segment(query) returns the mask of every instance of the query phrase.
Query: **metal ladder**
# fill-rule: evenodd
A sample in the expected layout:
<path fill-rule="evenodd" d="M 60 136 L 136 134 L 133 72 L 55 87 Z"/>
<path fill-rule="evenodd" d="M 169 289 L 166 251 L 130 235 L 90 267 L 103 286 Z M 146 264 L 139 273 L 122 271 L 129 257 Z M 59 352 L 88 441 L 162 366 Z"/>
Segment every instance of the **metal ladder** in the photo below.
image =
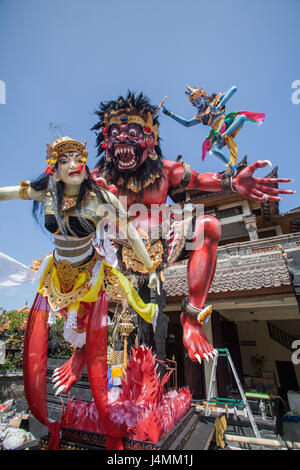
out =
<path fill-rule="evenodd" d="M 239 403 L 243 403 L 243 408 L 245 408 L 251 424 L 254 433 L 256 438 L 262 438 L 258 429 L 248 402 L 241 384 L 237 373 L 228 349 L 224 348 L 225 349 L 216 349 L 218 355 L 214 357 L 212 371 L 210 381 L 208 394 L 205 413 L 205 417 L 206 416 L 210 415 L 211 405 L 215 400 L 212 399 L 215 385 L 216 381 L 216 372 L 218 360 L 219 357 L 227 357 L 232 371 L 237 385 L 242 399 Z M 220 403 L 222 402 L 233 405 L 231 404 L 237 403 L 239 407 L 238 401 L 234 400 L 226 399 L 217 399 L 216 401 Z"/>

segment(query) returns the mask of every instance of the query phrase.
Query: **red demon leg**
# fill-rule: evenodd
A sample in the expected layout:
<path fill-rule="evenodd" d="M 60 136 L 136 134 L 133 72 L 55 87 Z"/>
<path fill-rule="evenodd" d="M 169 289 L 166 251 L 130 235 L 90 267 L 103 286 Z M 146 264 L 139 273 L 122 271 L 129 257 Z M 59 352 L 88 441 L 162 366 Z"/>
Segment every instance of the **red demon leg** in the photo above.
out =
<path fill-rule="evenodd" d="M 51 422 L 48 420 L 47 399 L 46 383 L 47 375 L 47 364 L 48 338 L 49 328 L 47 323 L 49 307 L 46 299 L 39 294 L 37 294 L 29 315 L 24 341 L 23 364 L 23 373 L 24 391 L 29 408 L 36 419 L 47 427 L 51 433 L 51 437 L 48 445 L 48 449 L 58 449 L 59 437 L 60 426 L 58 422 Z"/>
<path fill-rule="evenodd" d="M 81 349 L 77 349 L 68 361 L 60 367 L 56 369 L 53 374 L 53 382 L 55 382 L 54 389 L 57 388 L 56 395 L 60 393 L 60 392 L 65 393 L 70 390 L 70 389 L 76 382 L 80 380 L 82 373 L 84 367 L 86 362 L 86 356 L 85 347 Z"/>
<path fill-rule="evenodd" d="M 91 389 L 95 404 L 97 408 L 100 418 L 104 424 L 106 435 L 106 450 L 123 450 L 123 445 L 122 438 L 126 434 L 119 430 L 117 424 L 112 422 L 109 416 L 108 409 L 107 380 L 107 333 L 108 311 L 108 305 L 107 294 L 101 291 L 98 300 L 90 313 L 86 339 L 86 350 L 87 370 Z"/>
<path fill-rule="evenodd" d="M 218 241 L 221 234 L 221 226 L 218 220 L 209 216 L 205 216 L 196 219 L 194 238 L 194 246 L 189 259 L 187 271 L 188 279 L 188 290 L 189 288 L 188 302 L 193 306 L 202 309 L 205 303 L 209 289 L 214 277 L 216 266 L 216 258 Z M 183 312 L 181 315 L 181 322 L 183 329 L 183 341 L 190 358 L 194 361 L 206 358 L 214 353 L 214 349 L 207 339 L 201 326 L 198 321 L 190 317 Z"/>

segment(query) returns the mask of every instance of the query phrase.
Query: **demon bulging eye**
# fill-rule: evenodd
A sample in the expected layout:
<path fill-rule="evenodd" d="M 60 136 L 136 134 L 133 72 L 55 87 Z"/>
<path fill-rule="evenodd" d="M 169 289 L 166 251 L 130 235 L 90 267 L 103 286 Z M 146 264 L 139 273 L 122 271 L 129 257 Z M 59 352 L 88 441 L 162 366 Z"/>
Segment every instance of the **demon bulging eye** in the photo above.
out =
<path fill-rule="evenodd" d="M 119 132 L 117 128 L 114 128 L 111 132 L 111 136 L 114 137 L 118 136 Z"/>
<path fill-rule="evenodd" d="M 131 128 L 128 133 L 130 137 L 135 137 L 137 136 L 137 132 L 136 129 L 132 128 Z"/>

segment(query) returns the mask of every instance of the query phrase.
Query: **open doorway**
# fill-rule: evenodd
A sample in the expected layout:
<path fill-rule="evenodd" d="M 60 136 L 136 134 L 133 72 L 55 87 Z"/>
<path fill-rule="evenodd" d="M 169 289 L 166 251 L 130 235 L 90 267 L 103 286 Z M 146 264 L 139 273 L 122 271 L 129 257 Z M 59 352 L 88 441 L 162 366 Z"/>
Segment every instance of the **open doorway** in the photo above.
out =
<path fill-rule="evenodd" d="M 177 382 L 178 388 L 185 386 L 187 386 L 191 392 L 194 399 L 204 398 L 206 396 L 205 385 L 205 374 L 203 361 L 201 365 L 197 362 L 194 362 L 189 359 L 187 352 L 183 344 L 182 335 L 182 327 L 179 321 L 174 322 L 174 317 L 170 316 L 170 312 L 166 312 L 170 319 L 168 326 L 168 332 L 166 340 L 166 359 L 175 359 L 177 363 Z"/>
<path fill-rule="evenodd" d="M 280 394 L 283 399 L 287 402 L 287 393 L 289 390 L 294 391 L 299 391 L 299 386 L 296 375 L 295 371 L 294 366 L 291 361 L 275 361 L 279 380 L 280 384 Z"/>

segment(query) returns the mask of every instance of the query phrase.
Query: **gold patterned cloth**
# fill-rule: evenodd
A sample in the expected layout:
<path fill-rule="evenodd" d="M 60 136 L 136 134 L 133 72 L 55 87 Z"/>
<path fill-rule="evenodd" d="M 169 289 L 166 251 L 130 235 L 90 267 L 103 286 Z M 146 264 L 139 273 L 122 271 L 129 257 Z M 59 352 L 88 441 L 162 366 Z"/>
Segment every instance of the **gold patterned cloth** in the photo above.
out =
<path fill-rule="evenodd" d="M 58 262 L 54 257 L 52 253 L 49 258 L 48 263 L 42 276 L 39 285 L 38 292 L 48 299 L 49 305 L 54 313 L 59 313 L 62 309 L 68 311 L 68 315 L 71 311 L 77 313 L 81 303 L 93 303 L 97 301 L 99 293 L 102 288 L 107 292 L 110 297 L 116 300 L 121 300 L 126 299 L 135 311 L 147 322 L 151 323 L 155 317 L 157 306 L 152 303 L 145 304 L 138 294 L 133 286 L 125 276 L 106 262 L 102 260 L 96 252 L 91 260 L 83 265 L 77 267 L 65 260 Z"/>
<path fill-rule="evenodd" d="M 153 268 L 158 272 L 162 273 L 164 269 L 171 265 L 185 255 L 185 244 L 189 241 L 192 234 L 192 225 L 193 213 L 186 216 L 185 220 L 173 220 L 170 225 L 163 222 L 148 233 L 140 228 L 137 229 L 139 235 L 143 241 L 153 264 Z M 111 242 L 117 253 L 120 269 L 125 272 L 139 276 L 144 276 L 148 273 L 147 269 L 138 258 L 127 240 L 123 237 L 116 237 L 116 234 L 109 235 Z"/>
<path fill-rule="evenodd" d="M 138 232 L 140 236 L 143 240 L 148 253 L 152 262 L 152 269 L 155 269 L 162 263 L 164 251 L 163 245 L 161 240 L 156 240 L 152 245 L 150 242 L 149 235 L 145 232 L 139 228 Z M 149 271 L 143 264 L 137 256 L 132 248 L 127 246 L 123 246 L 122 251 L 122 260 L 127 270 L 131 269 L 135 274 L 136 272 L 144 274 L 148 273 Z"/>

